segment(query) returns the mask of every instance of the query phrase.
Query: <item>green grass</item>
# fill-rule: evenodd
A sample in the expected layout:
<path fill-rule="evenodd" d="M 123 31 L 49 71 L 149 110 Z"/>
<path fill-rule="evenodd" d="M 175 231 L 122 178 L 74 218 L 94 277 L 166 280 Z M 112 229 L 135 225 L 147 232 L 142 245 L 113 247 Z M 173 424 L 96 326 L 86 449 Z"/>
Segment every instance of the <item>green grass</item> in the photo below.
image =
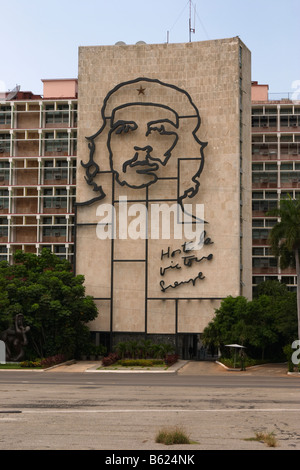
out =
<path fill-rule="evenodd" d="M 165 361 L 161 359 L 123 359 L 125 360 L 120 360 L 115 363 L 116 365 L 120 365 L 124 367 L 135 367 L 133 366 L 142 367 L 165 366 Z"/>
<path fill-rule="evenodd" d="M 174 428 L 164 428 L 158 431 L 155 440 L 156 443 L 161 443 L 166 445 L 183 444 L 191 444 L 193 443 L 189 438 L 185 432 L 185 431 L 180 428 L 176 427 Z"/>
<path fill-rule="evenodd" d="M 131 369 L 138 368 L 147 369 L 149 370 L 153 368 L 162 368 L 167 369 L 168 367 L 163 359 L 122 359 L 115 362 L 109 366 L 103 366 L 98 369 L 111 369 L 115 370 L 122 369 Z"/>
<path fill-rule="evenodd" d="M 17 363 L 15 364 L 11 363 L 7 363 L 5 364 L 0 364 L 0 370 L 3 369 L 23 369 L 21 370 L 28 369 L 42 369 L 42 367 L 40 366 L 31 366 L 29 365 L 25 367 L 26 366 L 20 366 L 22 365 Z"/>
<path fill-rule="evenodd" d="M 21 369 L 21 367 L 18 363 L 14 364 L 7 363 L 5 364 L 0 364 L 0 369 Z"/>
<path fill-rule="evenodd" d="M 0 370 L 3 369 L 42 369 L 42 367 L 39 362 L 25 361 L 27 362 L 14 363 L 10 363 L 0 364 Z"/>

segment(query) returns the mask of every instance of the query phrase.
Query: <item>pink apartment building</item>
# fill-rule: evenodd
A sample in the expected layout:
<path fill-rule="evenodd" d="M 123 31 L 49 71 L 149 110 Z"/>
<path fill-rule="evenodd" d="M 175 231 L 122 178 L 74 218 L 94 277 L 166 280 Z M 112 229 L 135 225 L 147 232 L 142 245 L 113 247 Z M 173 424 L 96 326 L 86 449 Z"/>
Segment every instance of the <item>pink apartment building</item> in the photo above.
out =
<path fill-rule="evenodd" d="M 38 254 L 43 247 L 47 247 L 60 256 L 73 262 L 74 246 L 74 206 L 76 190 L 77 99 L 77 79 L 67 79 L 65 80 L 43 80 L 43 96 L 17 89 L 0 96 L 0 259 L 11 261 L 13 253 L 18 249 Z"/>

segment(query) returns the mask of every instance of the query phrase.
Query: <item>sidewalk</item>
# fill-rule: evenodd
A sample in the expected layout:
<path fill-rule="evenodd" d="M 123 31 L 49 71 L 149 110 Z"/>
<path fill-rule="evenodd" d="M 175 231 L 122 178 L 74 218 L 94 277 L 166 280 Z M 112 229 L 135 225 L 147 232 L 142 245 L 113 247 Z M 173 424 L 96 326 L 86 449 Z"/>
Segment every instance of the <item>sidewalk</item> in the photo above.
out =
<path fill-rule="evenodd" d="M 72 361 L 54 367 L 45 371 L 48 373 L 55 372 L 86 373 L 159 373 L 185 375 L 226 375 L 230 374 L 248 376 L 252 375 L 267 376 L 283 376 L 292 375 L 296 377 L 300 377 L 299 373 L 288 374 L 286 364 L 268 364 L 246 368 L 246 371 L 241 371 L 239 368 L 235 369 L 229 369 L 217 362 L 211 361 L 189 361 L 179 360 L 178 362 L 166 370 L 162 369 L 148 369 L 132 368 L 124 370 L 116 369 L 105 369 L 97 370 L 102 365 L 101 361 Z"/>

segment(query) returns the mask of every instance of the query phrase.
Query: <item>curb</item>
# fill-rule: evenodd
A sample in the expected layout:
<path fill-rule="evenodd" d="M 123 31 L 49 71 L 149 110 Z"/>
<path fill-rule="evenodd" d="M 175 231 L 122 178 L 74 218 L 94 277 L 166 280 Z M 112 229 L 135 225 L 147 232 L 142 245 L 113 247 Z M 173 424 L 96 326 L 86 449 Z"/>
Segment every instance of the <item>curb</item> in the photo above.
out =
<path fill-rule="evenodd" d="M 62 366 L 71 365 L 76 363 L 76 361 L 74 358 L 73 360 L 69 360 L 65 362 L 56 364 L 52 366 L 42 370 L 42 371 L 47 372 L 49 370 L 51 370 L 58 367 Z"/>
<path fill-rule="evenodd" d="M 98 369 L 99 365 L 96 365 L 92 367 L 85 370 L 86 373 L 140 373 L 153 373 L 157 374 L 166 373 L 176 374 L 178 371 L 180 369 L 190 361 L 177 361 L 177 363 L 172 365 L 166 370 L 156 370 L 146 369 L 148 370 L 140 369 L 121 370 L 116 369 L 112 370 L 113 369 L 102 369 L 100 370 Z"/>
<path fill-rule="evenodd" d="M 55 368 L 65 365 L 70 365 L 76 363 L 76 360 L 70 360 L 63 363 L 56 364 L 50 367 L 43 369 L 39 368 L 35 368 L 25 367 L 17 369 L 11 368 L 10 370 L 9 368 L 5 369 L 0 369 L 0 373 L 2 371 L 14 371 L 16 372 L 21 371 L 42 372 L 46 372 Z"/>

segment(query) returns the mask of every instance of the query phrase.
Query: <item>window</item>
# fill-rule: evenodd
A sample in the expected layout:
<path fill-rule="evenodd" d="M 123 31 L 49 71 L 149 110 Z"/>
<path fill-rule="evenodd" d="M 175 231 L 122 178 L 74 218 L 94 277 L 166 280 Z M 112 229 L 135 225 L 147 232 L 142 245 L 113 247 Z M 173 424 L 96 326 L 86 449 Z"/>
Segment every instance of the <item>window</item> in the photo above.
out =
<path fill-rule="evenodd" d="M 290 107 L 281 107 L 280 112 L 280 114 L 291 114 L 293 113 L 293 109 Z"/>
<path fill-rule="evenodd" d="M 261 239 L 262 240 L 268 240 L 269 230 L 265 229 L 260 229 L 256 228 L 252 230 L 252 235 L 253 239 L 257 240 Z"/>
<path fill-rule="evenodd" d="M 0 153 L 9 152 L 10 150 L 10 134 L 0 134 Z"/>
<path fill-rule="evenodd" d="M 265 169 L 268 170 L 278 171 L 277 170 L 277 163 L 266 163 L 265 165 Z"/>
<path fill-rule="evenodd" d="M 265 114 L 277 114 L 277 107 L 266 107 L 265 110 Z"/>
<path fill-rule="evenodd" d="M 6 227 L 0 226 L 0 237 L 7 237 L 8 235 L 8 227 Z"/>
<path fill-rule="evenodd" d="M 255 115 L 262 115 L 263 113 L 263 108 L 254 108 L 253 106 L 252 110 L 252 114 Z"/>
<path fill-rule="evenodd" d="M 0 182 L 7 180 L 9 180 L 9 173 L 10 163 L 7 161 L 0 161 Z"/>
<path fill-rule="evenodd" d="M 266 227 L 270 227 L 271 228 L 275 226 L 277 222 L 277 219 L 265 219 L 265 225 Z"/>
<path fill-rule="evenodd" d="M 54 252 L 59 258 L 64 259 L 66 258 L 66 249 L 64 245 L 56 245 L 58 246 L 54 246 Z"/>
<path fill-rule="evenodd" d="M 276 199 L 277 201 L 278 195 L 277 197 L 277 192 L 273 191 L 266 191 L 265 194 L 265 198 L 268 199 Z"/>
<path fill-rule="evenodd" d="M 43 227 L 43 235 L 44 237 L 48 236 L 57 237 L 61 237 L 66 236 L 66 227 L 47 226 Z"/>
<path fill-rule="evenodd" d="M 281 171 L 293 170 L 293 163 L 281 163 L 280 170 Z M 300 170 L 300 167 L 299 168 Z"/>
<path fill-rule="evenodd" d="M 255 199 L 263 199 L 264 195 L 263 192 L 253 192 L 252 194 L 252 198 Z"/>
<path fill-rule="evenodd" d="M 300 181 L 300 172 L 299 172 L 293 171 L 295 172 L 282 172 L 281 175 L 281 183 L 289 183 L 287 184 L 299 183 Z"/>
<path fill-rule="evenodd" d="M 252 170 L 255 171 L 262 171 L 263 169 L 263 163 L 255 163 L 253 164 L 252 165 Z"/>
<path fill-rule="evenodd" d="M 68 149 L 68 133 L 66 132 L 57 132 L 56 134 L 56 138 L 54 137 L 54 133 L 50 132 L 52 133 L 45 133 L 45 151 L 48 152 L 66 152 Z"/>
<path fill-rule="evenodd" d="M 9 106 L 0 106 L 0 125 L 10 125 L 11 123 L 11 107 Z"/>
<path fill-rule="evenodd" d="M 52 218 L 50 217 L 44 217 L 42 220 L 42 224 L 45 225 L 52 225 Z"/>
<path fill-rule="evenodd" d="M 253 258 L 252 260 L 252 264 L 254 268 L 276 268 L 278 264 L 277 259 L 275 258 Z"/>
<path fill-rule="evenodd" d="M 262 219 L 253 219 L 252 224 L 253 227 L 264 227 L 264 220 Z"/>
<path fill-rule="evenodd" d="M 55 217 L 55 225 L 66 225 L 66 218 L 64 217 Z"/>
<path fill-rule="evenodd" d="M 285 284 L 295 284 L 295 280 L 293 276 L 282 276 L 281 278 L 281 282 Z"/>
<path fill-rule="evenodd" d="M 264 277 L 262 276 L 254 276 L 252 279 L 252 283 L 255 284 L 259 284 L 263 282 L 264 282 Z"/>
<path fill-rule="evenodd" d="M 9 194 L 8 190 L 0 190 L 0 209 L 7 209 L 9 206 L 9 197 L 8 199 Z"/>
<path fill-rule="evenodd" d="M 253 183 L 258 183 L 262 184 L 267 183 L 277 183 L 277 172 L 275 173 L 268 172 L 264 172 L 262 173 L 253 173 L 252 178 Z"/>
<path fill-rule="evenodd" d="M 46 108 L 46 124 L 68 123 L 69 121 L 69 108 L 68 104 L 58 104 L 56 109 L 56 111 L 54 106 L 53 104 L 51 105 L 47 105 Z"/>
<path fill-rule="evenodd" d="M 260 247 L 258 248 L 254 247 L 256 248 L 252 248 L 252 255 L 257 256 L 263 256 L 264 254 L 264 248 Z"/>
<path fill-rule="evenodd" d="M 7 247 L 5 246 L 0 246 L 0 261 L 6 260 L 7 258 Z"/>

